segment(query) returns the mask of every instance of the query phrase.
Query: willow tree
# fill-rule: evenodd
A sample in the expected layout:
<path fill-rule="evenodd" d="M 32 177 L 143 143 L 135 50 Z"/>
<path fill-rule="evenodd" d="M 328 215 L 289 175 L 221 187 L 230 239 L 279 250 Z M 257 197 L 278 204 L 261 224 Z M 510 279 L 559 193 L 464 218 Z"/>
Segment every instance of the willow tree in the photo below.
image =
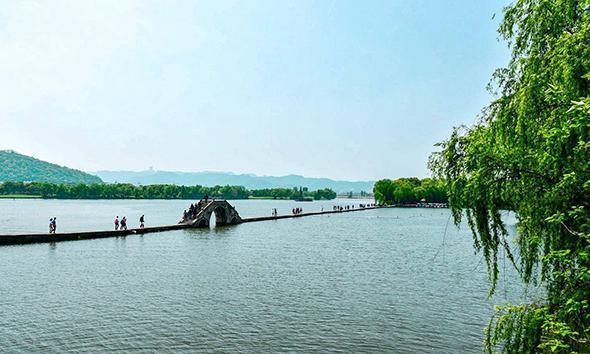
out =
<path fill-rule="evenodd" d="M 512 53 L 508 66 L 496 71 L 490 85 L 496 99 L 483 110 L 478 123 L 471 127 L 455 128 L 448 140 L 439 144 L 441 150 L 431 155 L 430 166 L 437 176 L 446 180 L 453 217 L 457 225 L 464 216 L 473 234 L 475 248 L 485 256 L 493 295 L 500 270 L 498 263 L 499 255 L 507 255 L 526 285 L 537 284 L 545 288 L 543 298 L 539 301 L 501 307 L 490 321 L 486 338 L 486 351 L 523 352 L 551 351 L 564 352 L 590 352 L 590 246 L 590 0 L 518 0 L 505 9 L 499 29 L 500 36 L 507 41 Z M 504 210 L 513 211 L 518 219 L 516 238 L 511 242 L 502 217 Z"/>

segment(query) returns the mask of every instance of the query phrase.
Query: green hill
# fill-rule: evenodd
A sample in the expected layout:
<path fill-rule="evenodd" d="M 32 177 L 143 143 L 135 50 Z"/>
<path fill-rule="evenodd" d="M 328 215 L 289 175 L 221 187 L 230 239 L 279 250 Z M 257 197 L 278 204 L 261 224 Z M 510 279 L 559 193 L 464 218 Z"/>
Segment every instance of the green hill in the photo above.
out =
<path fill-rule="evenodd" d="M 8 181 L 19 182 L 38 182 L 61 183 L 102 183 L 102 180 L 98 177 L 78 170 L 72 169 L 43 161 L 8 150 L 4 150 L 0 152 L 0 182 Z"/>

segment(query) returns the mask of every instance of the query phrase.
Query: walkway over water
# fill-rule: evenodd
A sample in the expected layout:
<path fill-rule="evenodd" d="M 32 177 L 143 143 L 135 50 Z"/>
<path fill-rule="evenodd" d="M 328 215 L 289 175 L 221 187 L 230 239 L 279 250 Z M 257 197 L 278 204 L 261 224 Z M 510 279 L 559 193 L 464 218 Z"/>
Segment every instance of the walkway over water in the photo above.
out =
<path fill-rule="evenodd" d="M 195 228 L 206 228 L 210 227 L 210 219 L 214 213 L 216 226 L 237 225 L 243 223 L 264 221 L 320 215 L 360 211 L 381 208 L 380 206 L 349 209 L 341 210 L 335 210 L 283 215 L 242 218 L 231 204 L 224 200 L 209 200 L 201 210 L 191 220 L 172 225 L 168 225 L 122 230 L 88 231 L 50 234 L 43 233 L 8 235 L 0 235 L 0 246 L 36 243 L 46 243 L 64 241 L 82 240 L 124 236 L 137 234 L 141 234 Z"/>

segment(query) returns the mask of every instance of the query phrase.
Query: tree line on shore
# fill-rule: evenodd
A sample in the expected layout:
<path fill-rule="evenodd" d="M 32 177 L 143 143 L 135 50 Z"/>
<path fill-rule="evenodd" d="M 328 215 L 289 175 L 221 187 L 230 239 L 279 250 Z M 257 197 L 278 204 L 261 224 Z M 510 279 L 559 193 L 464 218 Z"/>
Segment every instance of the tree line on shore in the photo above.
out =
<path fill-rule="evenodd" d="M 386 205 L 410 203 L 417 203 L 423 200 L 429 203 L 448 203 L 447 192 L 447 185 L 441 180 L 427 178 L 423 179 L 415 178 L 400 178 L 395 180 L 387 179 L 383 179 L 376 182 L 373 191 L 377 203 Z"/>
<path fill-rule="evenodd" d="M 337 195 L 333 190 L 329 188 L 319 189 L 314 191 L 310 191 L 306 188 L 300 188 L 299 190 L 296 188 L 269 188 L 265 189 L 259 189 L 250 191 L 250 196 L 257 198 L 288 199 L 303 198 L 301 197 L 312 198 L 315 200 L 319 200 L 323 199 L 328 200 L 335 199 Z"/>
<path fill-rule="evenodd" d="M 47 199 L 200 199 L 206 196 L 213 198 L 238 199 L 247 199 L 251 197 L 274 199 L 294 199 L 300 197 L 302 192 L 304 197 L 310 197 L 317 200 L 322 199 L 333 199 L 337 196 L 334 191 L 328 188 L 313 191 L 286 188 L 277 188 L 254 190 L 249 190 L 242 186 L 218 186 L 210 187 L 197 185 L 193 186 L 184 186 L 164 184 L 156 185 L 110 184 L 56 184 L 40 182 L 5 182 L 0 184 L 0 195 L 14 195 L 37 196 Z"/>

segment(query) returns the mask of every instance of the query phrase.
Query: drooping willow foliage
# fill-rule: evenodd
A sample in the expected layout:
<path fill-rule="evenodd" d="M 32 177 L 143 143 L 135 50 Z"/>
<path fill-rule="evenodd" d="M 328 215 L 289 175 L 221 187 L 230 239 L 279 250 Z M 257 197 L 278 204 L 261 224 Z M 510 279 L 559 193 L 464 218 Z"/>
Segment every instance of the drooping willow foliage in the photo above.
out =
<path fill-rule="evenodd" d="M 480 120 L 475 126 L 456 128 L 448 139 L 440 144 L 440 151 L 431 155 L 430 166 L 437 177 L 446 180 L 454 220 L 458 224 L 464 216 L 473 233 L 475 248 L 485 256 L 493 294 L 499 276 L 498 255 L 506 253 L 525 284 L 540 284 L 546 289 L 543 300 L 499 308 L 489 324 L 485 343 L 486 351 L 521 352 L 590 352 L 590 64 L 590 0 L 518 0 L 505 9 L 499 32 L 512 51 L 511 59 L 505 68 L 497 70 L 490 85 L 497 97 L 483 112 Z M 511 243 L 501 216 L 504 210 L 514 211 L 518 219 L 516 239 Z"/>

